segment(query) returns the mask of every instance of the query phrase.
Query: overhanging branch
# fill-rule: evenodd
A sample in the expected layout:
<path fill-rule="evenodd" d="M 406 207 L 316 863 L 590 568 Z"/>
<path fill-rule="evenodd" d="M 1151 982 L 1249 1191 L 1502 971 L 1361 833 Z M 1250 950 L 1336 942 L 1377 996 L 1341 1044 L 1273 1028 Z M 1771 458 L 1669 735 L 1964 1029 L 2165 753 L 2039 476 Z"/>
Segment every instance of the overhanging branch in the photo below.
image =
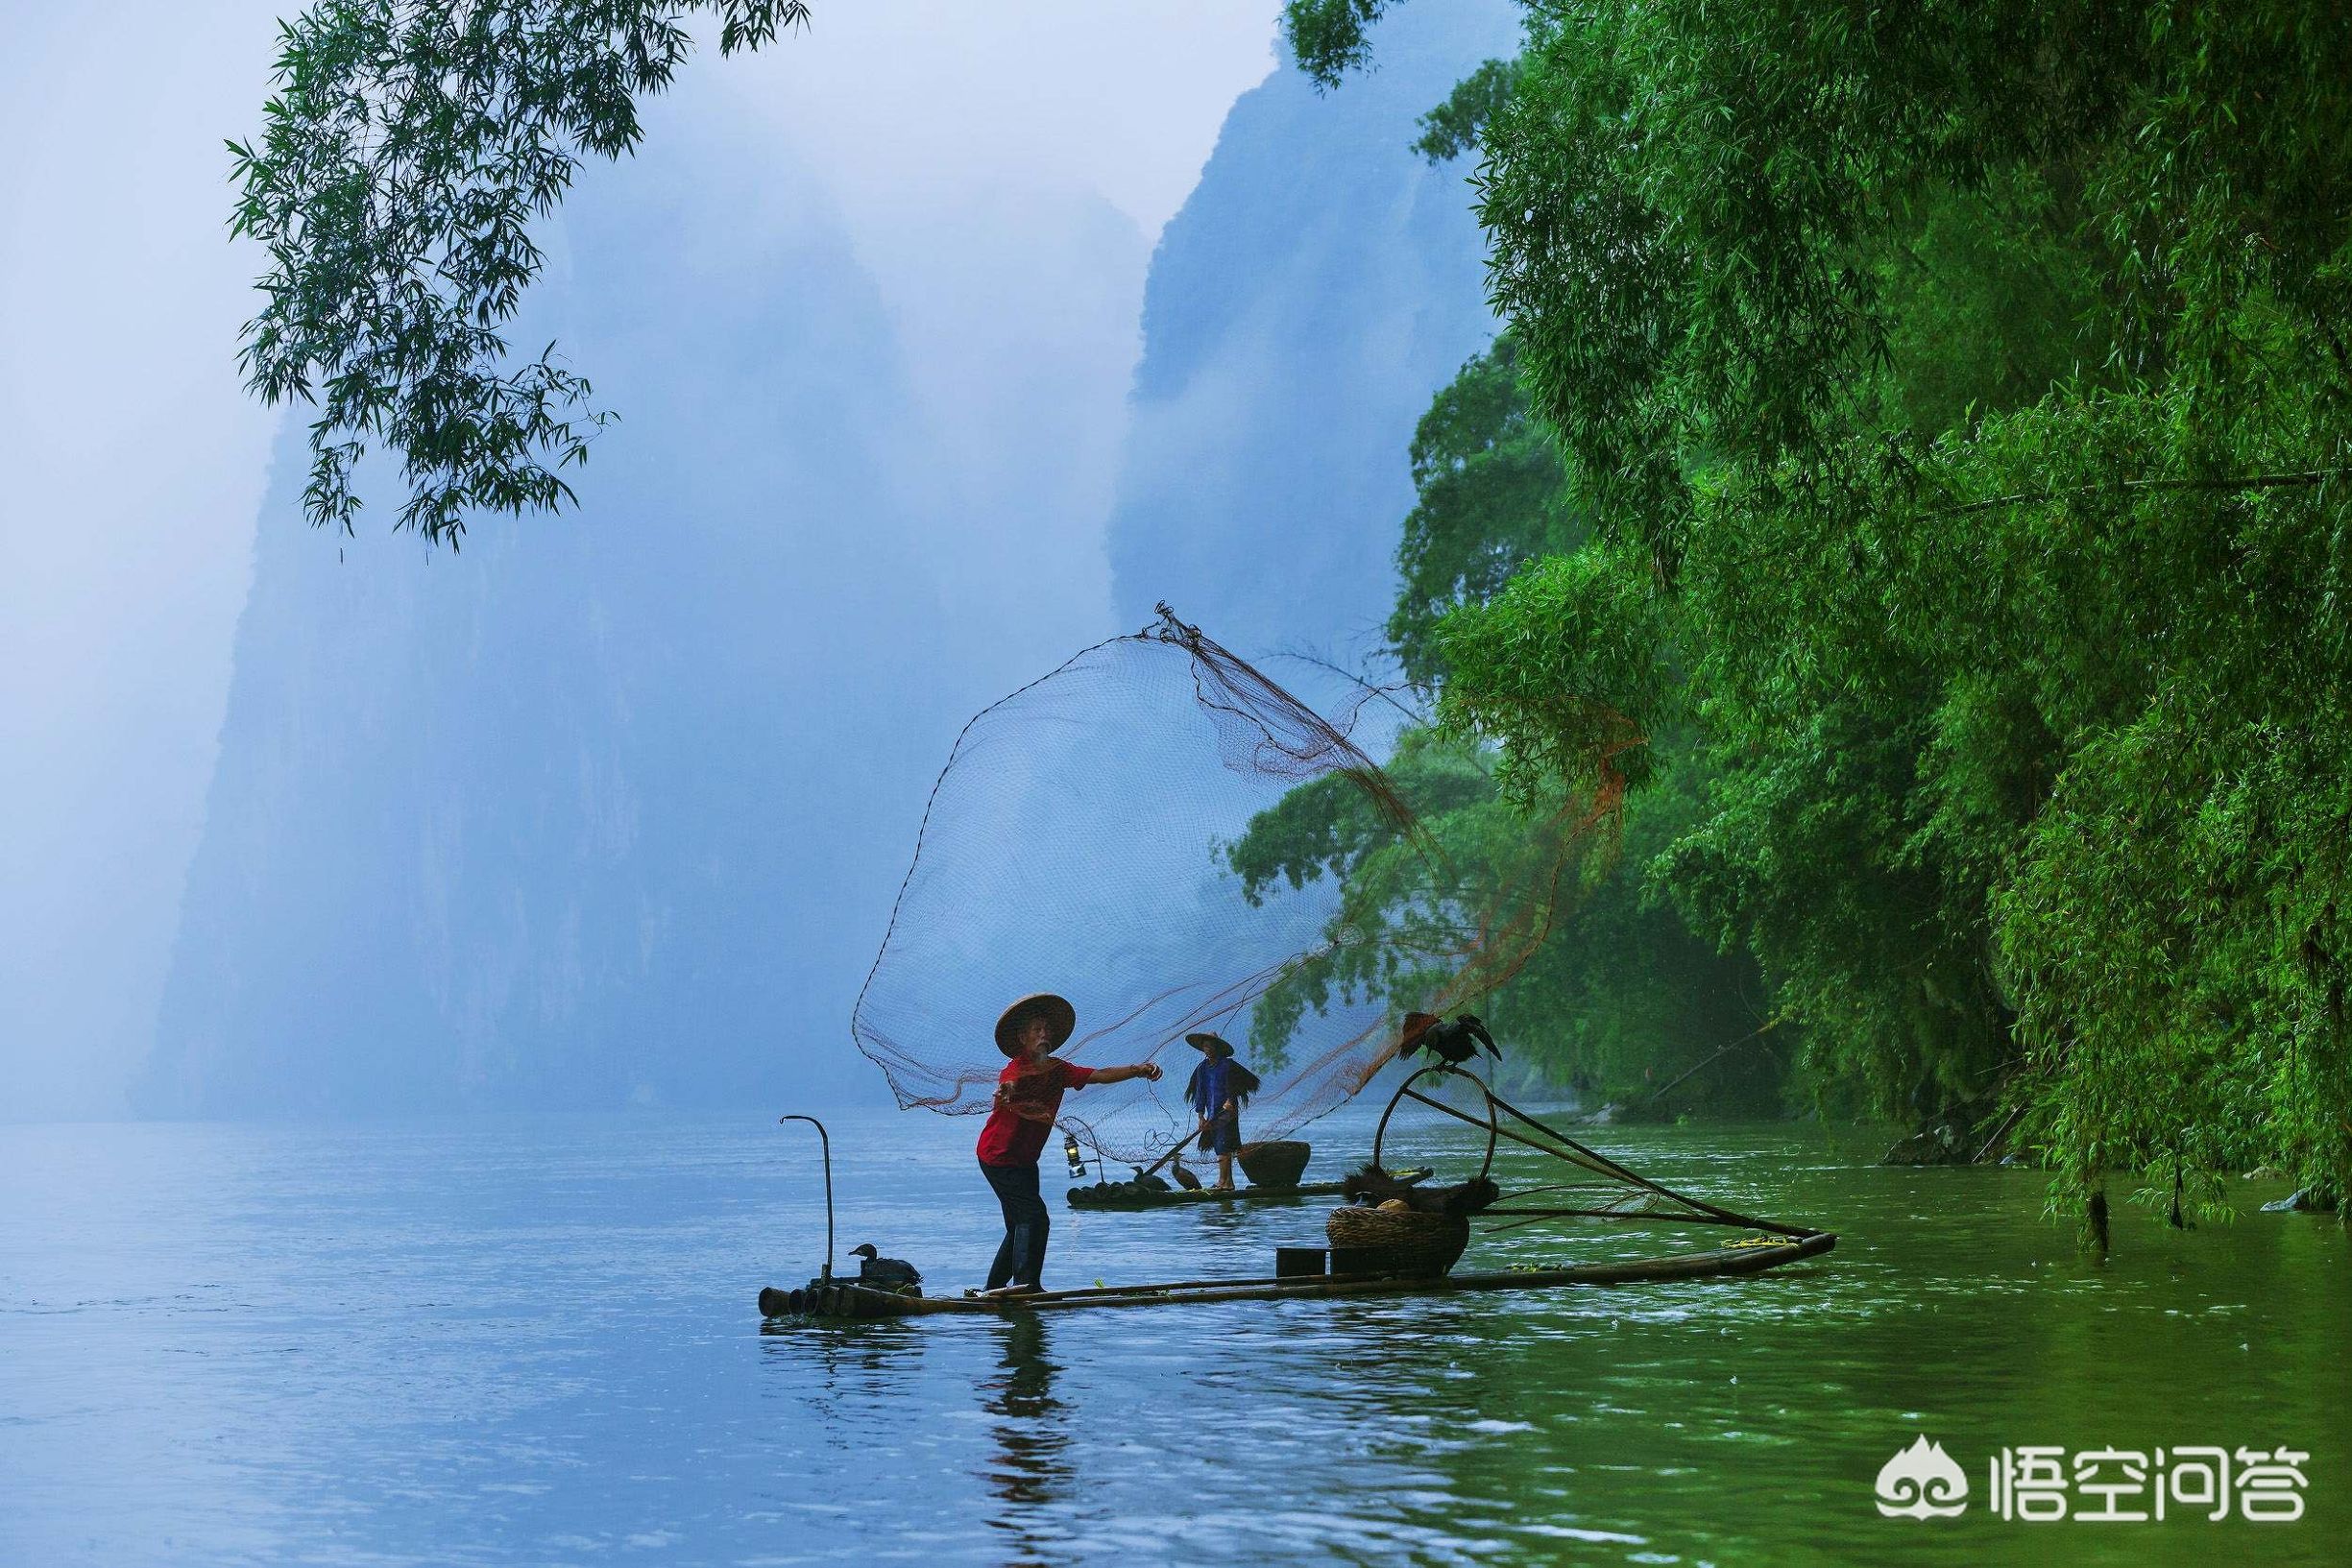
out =
<path fill-rule="evenodd" d="M 2227 491 L 2316 486 L 2331 478 L 2352 473 L 2352 467 L 2337 467 L 2297 472 L 2270 473 L 2200 479 L 2127 479 L 2109 484 L 2097 484 L 2036 492 L 2021 492 L 1960 505 L 1930 510 L 1923 515 L 1927 518 L 1957 517 L 2003 507 L 2107 494 L 2173 491 Z"/>

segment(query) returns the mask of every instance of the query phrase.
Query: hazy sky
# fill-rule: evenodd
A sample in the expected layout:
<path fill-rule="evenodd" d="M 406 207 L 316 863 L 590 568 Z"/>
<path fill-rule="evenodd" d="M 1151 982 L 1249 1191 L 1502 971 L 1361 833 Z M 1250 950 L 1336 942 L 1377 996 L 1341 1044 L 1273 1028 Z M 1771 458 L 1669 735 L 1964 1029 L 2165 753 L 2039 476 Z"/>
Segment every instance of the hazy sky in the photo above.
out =
<path fill-rule="evenodd" d="M 124 1078 L 144 1052 L 211 765 L 276 415 L 241 396 L 232 356 L 257 257 L 225 240 L 225 136 L 249 134 L 258 116 L 280 0 L 125 1 L 102 7 L 12 7 L 0 27 L 0 124 L 13 152 L 0 169 L 0 1118 L 113 1114 Z M 1024 204 L 1091 192 L 1152 238 L 1191 188 L 1230 101 L 1270 70 L 1276 0 L 1034 0 L 984 9 L 949 0 L 817 0 L 815 27 L 761 57 L 691 71 L 679 90 L 726 93 L 775 153 L 820 180 L 910 342 L 942 344 L 937 359 L 909 367 L 919 390 L 949 399 L 991 354 L 987 271 L 1021 272 Z"/>

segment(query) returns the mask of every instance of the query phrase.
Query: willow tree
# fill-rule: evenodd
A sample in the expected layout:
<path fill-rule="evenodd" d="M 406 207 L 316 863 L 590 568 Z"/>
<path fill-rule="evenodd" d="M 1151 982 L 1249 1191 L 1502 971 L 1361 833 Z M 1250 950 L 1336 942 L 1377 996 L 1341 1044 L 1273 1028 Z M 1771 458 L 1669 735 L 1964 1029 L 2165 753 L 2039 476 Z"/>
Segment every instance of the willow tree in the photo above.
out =
<path fill-rule="evenodd" d="M 1667 878 L 1689 917 L 1757 954 L 1822 1075 L 1861 1083 L 1885 1110 L 1974 1104 L 1982 1146 L 2040 1147 L 2077 1188 L 2135 1169 L 2180 1212 L 2219 1198 L 2219 1173 L 2267 1160 L 2336 1193 L 2352 1177 L 2352 1044 L 2344 1005 L 2352 939 L 2352 36 L 2334 5 L 2021 3 L 1787 6 L 1769 0 L 1592 0 L 1530 6 L 1526 47 L 1431 118 L 1432 141 L 1474 139 L 1494 300 L 1510 324 L 1534 408 L 1558 439 L 1591 536 L 1435 625 L 1448 723 L 1570 780 L 1584 763 L 1571 720 L 1587 704 L 1613 704 L 1646 729 L 1696 724 L 1724 770 L 1706 819 L 1668 854 Z M 1331 84 L 1363 60 L 1381 0 L 1295 0 L 1291 34 L 1305 67 Z"/>
<path fill-rule="evenodd" d="M 352 486 L 356 465 L 373 443 L 397 452 L 409 494 L 398 525 L 455 546 L 472 513 L 554 509 L 572 498 L 561 470 L 585 461 L 591 438 L 612 416 L 593 406 L 591 382 L 562 362 L 551 344 L 535 355 L 518 353 L 505 333 L 545 261 L 530 229 L 559 205 L 585 157 L 618 158 L 641 141 L 640 101 L 666 88 L 693 46 L 688 24 L 701 12 L 717 20 L 721 53 L 762 47 L 810 16 L 804 0 L 320 0 L 282 28 L 263 133 L 255 142 L 229 144 L 240 191 L 230 229 L 263 242 L 270 256 L 261 312 L 244 327 L 242 361 L 251 390 L 272 404 L 293 398 L 316 405 L 304 506 L 311 522 L 351 531 L 361 503 Z"/>

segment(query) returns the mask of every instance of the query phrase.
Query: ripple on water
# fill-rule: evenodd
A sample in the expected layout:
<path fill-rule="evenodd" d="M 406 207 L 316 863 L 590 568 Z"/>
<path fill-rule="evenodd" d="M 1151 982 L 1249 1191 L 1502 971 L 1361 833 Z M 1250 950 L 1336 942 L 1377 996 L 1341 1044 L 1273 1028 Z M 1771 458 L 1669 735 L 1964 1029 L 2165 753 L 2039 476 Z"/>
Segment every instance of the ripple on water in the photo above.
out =
<path fill-rule="evenodd" d="M 667 1562 L 1367 1561 L 1886 1561 L 1889 1544 L 1955 1567 L 2001 1557 L 1998 1534 L 1893 1534 L 1868 1503 L 1877 1466 L 1916 1431 L 1976 1465 L 1999 1445 L 2229 1441 L 2352 1455 L 2339 1353 L 2347 1328 L 2344 1233 L 2309 1216 L 2255 1216 L 2184 1236 L 2120 1205 L 2113 1263 L 2086 1264 L 2027 1171 L 1896 1172 L 1869 1164 L 1877 1146 L 1803 1129 L 1609 1129 L 1609 1146 L 1637 1168 L 1736 1204 L 1841 1230 L 1831 1258 L 1757 1280 L 1464 1298 L 1252 1304 L 760 1335 L 747 1305 L 759 1284 L 808 1278 L 824 1240 L 812 1158 L 761 1122 L 540 1118 L 385 1129 L 143 1128 L 0 1131 L 0 1508 L 29 1562 L 497 1563 L 618 1557 Z M 959 1125 L 913 1116 L 844 1120 L 835 1128 L 843 1242 L 873 1237 L 950 1289 L 978 1276 L 995 1235 Z M 1304 1204 L 1205 1218 L 1178 1211 L 1056 1225 L 1053 1268 L 1064 1282 L 1262 1271 L 1273 1245 L 1319 1242 L 1323 1211 Z M 1633 1256 L 1686 1238 L 1634 1228 L 1479 1242 L 1472 1264 Z M 2245 1542 L 2172 1529 L 2067 1543 L 2084 1560 L 2198 1563 Z M 2340 1459 L 2311 1493 L 2316 1526 L 2352 1488 Z M 2262 1537 L 2289 1553 L 2329 1532 Z"/>

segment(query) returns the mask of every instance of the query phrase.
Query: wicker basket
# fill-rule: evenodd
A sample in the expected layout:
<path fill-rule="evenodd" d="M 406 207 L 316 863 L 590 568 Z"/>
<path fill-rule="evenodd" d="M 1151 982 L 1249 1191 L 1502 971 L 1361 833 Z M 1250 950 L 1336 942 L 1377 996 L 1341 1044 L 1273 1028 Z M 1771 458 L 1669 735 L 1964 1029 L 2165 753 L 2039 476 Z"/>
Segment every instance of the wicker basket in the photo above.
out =
<path fill-rule="evenodd" d="M 1254 1186 L 1270 1188 L 1288 1188 L 1297 1186 L 1309 1161 L 1312 1146 L 1301 1141 L 1269 1141 L 1246 1146 L 1240 1153 L 1239 1162 L 1249 1182 Z"/>
<path fill-rule="evenodd" d="M 1382 1259 L 1380 1272 L 1421 1277 L 1445 1275 L 1467 1248 L 1470 1227 L 1466 1218 L 1353 1206 L 1335 1208 L 1327 1221 L 1327 1236 L 1334 1248 L 1371 1249 Z"/>

